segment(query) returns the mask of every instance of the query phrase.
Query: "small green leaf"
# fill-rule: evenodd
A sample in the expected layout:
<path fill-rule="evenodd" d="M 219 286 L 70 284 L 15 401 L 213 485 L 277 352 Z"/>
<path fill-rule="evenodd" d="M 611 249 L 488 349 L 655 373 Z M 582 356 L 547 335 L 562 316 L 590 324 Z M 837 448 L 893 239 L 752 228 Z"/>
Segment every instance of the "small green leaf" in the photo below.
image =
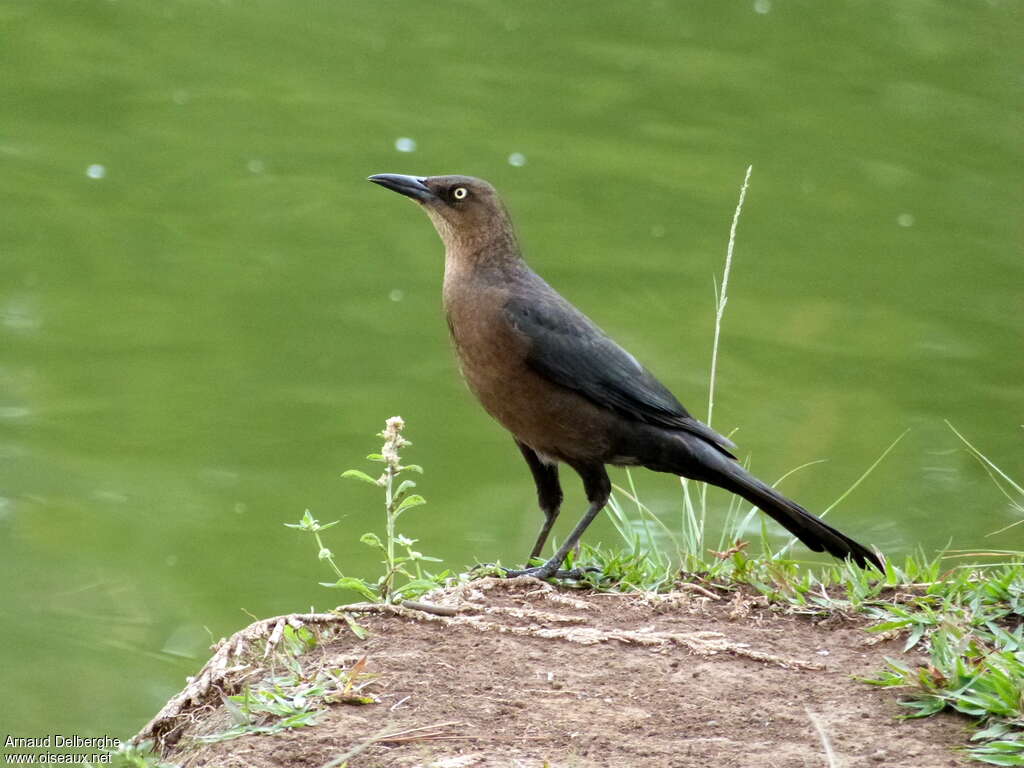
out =
<path fill-rule="evenodd" d="M 308 652 L 316 648 L 317 644 L 317 638 L 308 627 L 301 627 L 297 629 L 287 625 L 284 629 L 284 640 L 286 648 L 289 654 L 293 656 L 298 656 Z"/>
<path fill-rule="evenodd" d="M 383 543 L 375 533 L 367 532 L 360 537 L 360 542 L 365 545 L 380 549 L 384 549 Z"/>
<path fill-rule="evenodd" d="M 998 755 L 990 753 L 982 749 L 972 749 L 968 753 L 980 762 L 998 766 L 1020 766 L 1024 765 L 1024 756 L 1017 754 Z"/>
<path fill-rule="evenodd" d="M 407 599 L 420 596 L 438 588 L 440 584 L 432 580 L 424 579 L 412 579 L 397 590 L 394 597 L 396 600 Z"/>
<path fill-rule="evenodd" d="M 900 702 L 901 705 L 914 711 L 902 717 L 910 719 L 920 718 L 930 716 L 942 711 L 945 707 L 945 703 L 941 697 L 933 696 L 925 696 L 911 701 Z"/>
<path fill-rule="evenodd" d="M 318 525 L 316 520 L 313 517 L 309 509 L 306 509 L 302 517 L 298 523 L 294 524 L 283 524 L 287 527 L 306 530 L 317 530 Z"/>
<path fill-rule="evenodd" d="M 408 470 L 423 474 L 423 470 L 422 466 L 414 464 L 407 465 L 402 465 L 400 470 Z"/>
<path fill-rule="evenodd" d="M 378 480 L 371 477 L 366 473 L 356 469 L 349 469 L 342 473 L 341 478 L 347 478 L 358 479 L 376 486 L 380 486 Z"/>
<path fill-rule="evenodd" d="M 882 632 L 891 630 L 904 628 L 911 623 L 909 620 L 893 620 L 895 621 L 884 622 L 867 628 L 867 631 L 872 632 Z"/>
<path fill-rule="evenodd" d="M 358 593 L 367 599 L 373 601 L 379 601 L 379 596 L 373 588 L 363 580 L 352 577 L 342 577 L 334 583 L 321 583 L 321 585 L 329 588 L 348 589 Z"/>
<path fill-rule="evenodd" d="M 426 501 L 421 495 L 414 494 L 405 498 L 399 505 L 396 511 L 396 514 L 404 511 L 413 507 L 421 505 L 426 503 Z"/>
<path fill-rule="evenodd" d="M 234 701 L 231 698 L 221 695 L 221 699 L 225 709 L 229 714 L 232 720 L 235 725 L 248 725 L 251 721 L 250 716 Z"/>
<path fill-rule="evenodd" d="M 924 626 L 919 624 L 912 630 L 904 646 L 903 651 L 906 652 L 913 648 L 922 638 L 924 634 L 925 628 Z"/>
<path fill-rule="evenodd" d="M 361 640 L 365 640 L 368 636 L 368 632 L 365 628 L 358 624 L 354 618 L 347 613 L 343 612 L 341 614 L 351 631 Z"/>
<path fill-rule="evenodd" d="M 411 480 L 405 480 L 400 483 L 395 493 L 395 497 L 398 498 L 412 488 L 416 487 L 416 483 Z"/>

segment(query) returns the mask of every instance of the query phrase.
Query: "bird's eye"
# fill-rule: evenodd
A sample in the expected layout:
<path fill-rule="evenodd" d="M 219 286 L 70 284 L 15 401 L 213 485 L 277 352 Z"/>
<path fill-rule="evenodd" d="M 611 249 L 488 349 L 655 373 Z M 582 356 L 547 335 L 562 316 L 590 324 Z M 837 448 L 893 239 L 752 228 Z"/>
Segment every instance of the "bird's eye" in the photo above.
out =
<path fill-rule="evenodd" d="M 463 187 L 458 187 L 454 189 L 452 195 L 455 200 L 461 200 L 465 199 L 468 195 L 468 190 Z"/>

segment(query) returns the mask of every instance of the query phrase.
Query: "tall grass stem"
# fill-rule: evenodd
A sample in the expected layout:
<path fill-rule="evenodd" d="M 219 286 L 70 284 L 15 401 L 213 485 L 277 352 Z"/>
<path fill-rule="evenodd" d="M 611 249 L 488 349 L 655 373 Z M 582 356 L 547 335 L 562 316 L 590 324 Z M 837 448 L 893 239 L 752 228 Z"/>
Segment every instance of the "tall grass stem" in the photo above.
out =
<path fill-rule="evenodd" d="M 720 291 L 716 288 L 716 309 L 711 364 L 710 369 L 707 420 L 708 426 L 712 424 L 717 368 L 718 353 L 722 322 L 727 302 L 727 292 L 732 263 L 738 223 L 749 185 L 749 181 L 752 171 L 752 165 L 748 165 L 740 191 L 738 201 L 731 224 L 725 264 Z"/>
<path fill-rule="evenodd" d="M 752 172 L 752 165 L 748 165 L 740 191 L 737 204 L 731 224 L 724 269 L 720 288 L 714 283 L 716 301 L 715 322 L 709 380 L 708 405 L 706 422 L 710 427 L 712 423 L 717 372 L 718 351 L 720 342 L 721 328 L 728 297 L 727 292 L 732 263 L 738 225 Z M 702 539 L 707 507 L 707 484 L 702 486 L 700 497 L 701 519 L 700 533 Z M 686 487 L 684 480 L 684 492 Z"/>

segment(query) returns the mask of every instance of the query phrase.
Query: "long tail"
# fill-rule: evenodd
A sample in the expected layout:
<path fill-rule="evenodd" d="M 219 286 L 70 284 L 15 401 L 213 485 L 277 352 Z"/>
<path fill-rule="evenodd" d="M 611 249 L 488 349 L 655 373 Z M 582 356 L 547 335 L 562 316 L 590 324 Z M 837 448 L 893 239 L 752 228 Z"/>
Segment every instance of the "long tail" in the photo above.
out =
<path fill-rule="evenodd" d="M 710 445 L 704 443 L 699 450 L 700 478 L 739 495 L 765 512 L 812 550 L 818 552 L 826 552 L 840 559 L 851 558 L 862 568 L 871 563 L 884 572 L 884 562 L 878 554 L 839 531 L 763 482 L 747 471 L 736 461 L 727 457 Z M 690 440 L 691 450 L 697 447 Z"/>

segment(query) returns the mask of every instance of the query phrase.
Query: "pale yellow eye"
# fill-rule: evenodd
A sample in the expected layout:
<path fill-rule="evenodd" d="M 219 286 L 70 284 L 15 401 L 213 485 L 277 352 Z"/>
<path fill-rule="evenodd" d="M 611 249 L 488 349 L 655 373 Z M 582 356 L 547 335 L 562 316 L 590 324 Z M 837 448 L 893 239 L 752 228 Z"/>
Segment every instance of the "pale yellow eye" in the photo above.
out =
<path fill-rule="evenodd" d="M 453 198 L 457 200 L 463 200 L 468 196 L 468 192 L 466 188 L 462 187 L 457 187 L 453 192 Z"/>

